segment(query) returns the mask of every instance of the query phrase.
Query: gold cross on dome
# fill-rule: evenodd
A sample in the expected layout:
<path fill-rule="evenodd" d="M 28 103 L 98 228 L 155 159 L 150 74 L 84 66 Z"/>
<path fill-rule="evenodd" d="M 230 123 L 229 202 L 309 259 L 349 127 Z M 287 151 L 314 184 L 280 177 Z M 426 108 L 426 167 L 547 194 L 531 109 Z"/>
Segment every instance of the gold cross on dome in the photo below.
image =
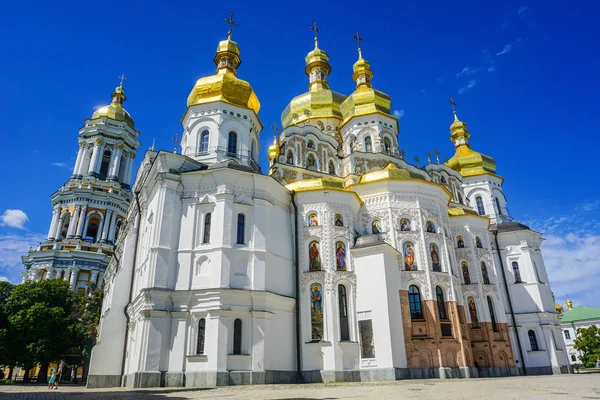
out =
<path fill-rule="evenodd" d="M 456 103 L 453 97 L 451 95 L 448 102 L 452 105 L 454 115 L 455 113 L 456 115 Z"/>
<path fill-rule="evenodd" d="M 276 122 L 272 122 L 274 123 L 272 124 L 271 129 L 273 129 L 274 133 L 274 135 L 277 135 L 277 133 L 279 130 L 279 129 Z"/>
<path fill-rule="evenodd" d="M 239 25 L 233 19 L 234 14 L 231 11 L 230 14 L 229 19 L 225 18 L 224 21 L 229 25 L 228 34 L 228 38 L 230 38 L 232 33 L 232 27 L 234 26 L 238 27 Z"/>
<path fill-rule="evenodd" d="M 315 47 L 317 47 L 318 39 L 318 33 L 322 31 L 317 27 L 317 22 L 318 21 L 314 20 L 313 25 L 308 28 L 314 32 L 314 35 Z"/>
<path fill-rule="evenodd" d="M 176 131 L 175 137 L 170 139 L 174 142 L 175 142 L 174 151 L 175 154 L 177 151 L 177 143 L 180 143 L 181 141 L 182 140 L 178 137 L 178 133 Z"/>
<path fill-rule="evenodd" d="M 355 35 L 354 35 L 351 37 L 357 40 L 359 56 L 362 57 L 362 50 L 361 46 L 364 41 L 365 43 L 365 39 L 364 38 L 360 36 L 359 31 L 357 30 Z"/>
<path fill-rule="evenodd" d="M 119 76 L 120 80 L 120 85 L 118 85 L 122 88 L 123 87 L 123 83 L 126 78 L 124 74 L 122 74 Z"/>

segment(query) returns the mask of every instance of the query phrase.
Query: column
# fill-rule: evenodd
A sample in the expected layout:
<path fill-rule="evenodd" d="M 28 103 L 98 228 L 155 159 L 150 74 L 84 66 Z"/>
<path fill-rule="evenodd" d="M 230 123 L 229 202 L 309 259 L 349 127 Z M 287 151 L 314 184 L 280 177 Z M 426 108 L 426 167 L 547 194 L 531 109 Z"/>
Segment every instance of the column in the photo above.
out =
<path fill-rule="evenodd" d="M 78 153 L 78 154 L 75 165 L 73 171 L 72 177 L 76 177 L 79 173 L 79 171 L 83 158 L 84 149 L 83 148 L 83 143 L 80 143 L 80 147 Z"/>
<path fill-rule="evenodd" d="M 60 233 L 63 224 L 64 218 L 64 217 L 62 214 L 59 218 L 58 223 L 56 227 L 55 236 L 54 235 L 55 240 L 59 240 L 61 239 L 60 234 L 61 236 L 61 231 Z M 60 215 L 60 210 L 59 213 Z"/>
<path fill-rule="evenodd" d="M 87 174 L 89 176 L 94 176 L 94 177 L 98 175 L 97 169 L 99 169 L 101 163 L 101 159 L 103 151 L 103 148 L 101 139 L 97 139 L 94 145 L 91 159 Z"/>
<path fill-rule="evenodd" d="M 79 270 L 75 268 L 74 268 L 71 270 L 70 283 L 71 290 L 74 290 L 76 284 L 78 272 Z"/>
<path fill-rule="evenodd" d="M 72 270 L 67 268 L 65 271 L 65 275 L 63 276 L 63 280 L 65 281 L 69 281 L 71 271 Z"/>
<path fill-rule="evenodd" d="M 128 174 L 129 167 L 131 162 L 130 154 L 128 153 L 124 153 L 125 160 L 124 161 L 125 163 L 122 174 L 119 176 L 118 180 L 123 183 L 129 183 L 127 178 Z"/>
<path fill-rule="evenodd" d="M 106 215 L 100 215 L 100 221 L 96 236 L 94 239 L 94 242 L 99 242 L 101 239 L 101 237 L 104 225 L 104 222 L 106 218 Z M 104 213 L 107 214 L 107 212 Z"/>
<path fill-rule="evenodd" d="M 83 151 L 83 153 L 81 161 L 78 167 L 77 174 L 78 177 L 82 177 L 83 175 L 87 175 L 88 169 L 89 169 L 90 159 L 90 151 L 92 151 L 92 147 L 91 147 L 86 144 L 84 144 Z"/>
<path fill-rule="evenodd" d="M 93 283 L 97 289 L 98 285 L 96 283 L 96 282 L 98 275 L 99 271 L 95 270 L 91 272 L 90 286 L 90 288 Z"/>
<path fill-rule="evenodd" d="M 112 210 L 108 210 L 107 209 L 106 214 L 104 221 L 100 242 L 106 242 L 106 241 L 108 237 L 108 233 L 110 226 L 111 220 L 114 213 L 114 211 Z"/>
<path fill-rule="evenodd" d="M 80 213 L 76 231 L 75 236 L 77 238 L 81 238 L 84 224 L 85 222 L 87 210 L 87 206 L 82 206 Z"/>
<path fill-rule="evenodd" d="M 103 272 L 99 272 L 97 286 L 99 289 L 102 285 L 104 274 Z"/>
<path fill-rule="evenodd" d="M 75 234 L 78 219 L 80 214 L 81 208 L 81 206 L 77 205 L 79 206 L 75 206 L 75 207 L 72 217 L 69 222 L 69 225 L 67 233 L 67 238 L 73 238 Z"/>
<path fill-rule="evenodd" d="M 116 225 L 117 211 L 113 212 L 110 226 L 109 231 L 108 238 L 108 242 L 113 243 L 114 241 L 115 234 L 116 230 Z"/>
<path fill-rule="evenodd" d="M 56 236 L 56 226 L 59 220 L 60 208 L 59 206 L 55 206 L 53 210 L 53 214 L 47 238 L 49 240 L 53 240 Z"/>
<path fill-rule="evenodd" d="M 118 175 L 120 166 L 120 162 L 121 158 L 123 152 L 122 149 L 117 146 L 117 147 L 113 153 L 112 159 L 111 159 L 109 172 L 107 178 L 108 179 L 112 181 L 114 181 L 118 180 Z M 121 146 L 122 148 L 122 145 L 118 145 Z"/>

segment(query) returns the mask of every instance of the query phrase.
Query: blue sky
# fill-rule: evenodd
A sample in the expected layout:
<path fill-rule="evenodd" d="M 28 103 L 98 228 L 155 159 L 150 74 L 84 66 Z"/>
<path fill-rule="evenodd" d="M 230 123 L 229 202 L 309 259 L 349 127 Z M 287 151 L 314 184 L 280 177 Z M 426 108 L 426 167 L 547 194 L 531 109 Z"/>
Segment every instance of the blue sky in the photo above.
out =
<path fill-rule="evenodd" d="M 505 177 L 505 190 L 511 215 L 544 233 L 547 265 L 556 296 L 562 302 L 568 293 L 575 304 L 600 305 L 600 200 L 598 182 L 594 167 L 600 142 L 597 127 L 600 57 L 599 5 L 592 2 L 573 3 L 553 1 L 454 2 L 444 1 L 417 2 L 397 1 L 371 3 L 348 1 L 342 6 L 331 3 L 229 2 L 225 5 L 190 1 L 160 1 L 126 2 L 99 5 L 87 2 L 21 2 L 10 3 L 0 14 L 0 34 L 4 39 L 0 78 L 0 131 L 2 138 L 0 157 L 4 166 L 3 194 L 0 198 L 0 276 L 17 282 L 21 269 L 19 255 L 45 236 L 51 216 L 49 195 L 69 178 L 77 149 L 77 131 L 97 107 L 107 103 L 121 73 L 126 74 L 127 107 L 141 132 L 142 152 L 156 139 L 156 148 L 171 149 L 173 133 L 182 131 L 180 122 L 189 92 L 197 78 L 215 72 L 212 59 L 218 41 L 226 37 L 227 27 L 223 20 L 232 10 L 239 25 L 232 37 L 240 44 L 242 61 L 238 75 L 252 84 L 263 106 L 259 115 L 266 127 L 273 124 L 292 97 L 307 90 L 303 58 L 313 45 L 310 26 L 316 18 L 322 30 L 319 43 L 331 55 L 331 88 L 347 95 L 353 90 L 352 67 L 357 55 L 352 35 L 357 28 L 366 39 L 362 49 L 374 72 L 373 86 L 391 95 L 393 109 L 401 116 L 399 141 L 409 160 L 438 148 L 445 158 L 453 154 L 448 128 L 452 118 L 448 95 L 455 96 L 460 118 L 470 126 L 472 147 L 496 158 L 499 174 Z M 272 132 L 266 128 L 261 135 L 261 161 L 266 171 L 266 149 L 272 140 Z"/>

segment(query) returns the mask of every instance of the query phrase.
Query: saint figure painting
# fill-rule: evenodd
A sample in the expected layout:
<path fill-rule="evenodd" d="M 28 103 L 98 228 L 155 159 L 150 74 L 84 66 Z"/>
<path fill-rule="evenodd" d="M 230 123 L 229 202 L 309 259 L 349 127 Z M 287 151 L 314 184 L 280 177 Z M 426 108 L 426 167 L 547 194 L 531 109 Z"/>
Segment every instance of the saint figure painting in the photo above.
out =
<path fill-rule="evenodd" d="M 313 283 L 310 290 L 311 298 L 311 322 L 312 340 L 323 340 L 323 317 L 322 300 L 322 296 L 321 285 L 317 283 Z"/>
<path fill-rule="evenodd" d="M 430 249 L 432 263 L 432 267 L 433 271 L 441 271 L 440 261 L 439 258 L 438 249 L 436 245 L 435 244 L 431 244 Z"/>
<path fill-rule="evenodd" d="M 409 271 L 415 271 L 417 270 L 417 266 L 415 256 L 414 247 L 413 243 L 409 242 L 405 242 L 403 247 L 404 253 L 405 265 L 405 269 Z"/>
<path fill-rule="evenodd" d="M 411 223 L 409 219 L 407 218 L 402 218 L 400 222 L 401 231 L 411 231 Z"/>
<path fill-rule="evenodd" d="M 345 271 L 346 269 L 346 252 L 344 243 L 340 242 L 336 242 L 336 266 L 337 270 L 341 271 Z"/>
<path fill-rule="evenodd" d="M 319 251 L 319 243 L 316 241 L 314 241 L 310 243 L 309 248 L 309 270 L 312 271 L 317 271 L 321 270 L 321 263 Z"/>

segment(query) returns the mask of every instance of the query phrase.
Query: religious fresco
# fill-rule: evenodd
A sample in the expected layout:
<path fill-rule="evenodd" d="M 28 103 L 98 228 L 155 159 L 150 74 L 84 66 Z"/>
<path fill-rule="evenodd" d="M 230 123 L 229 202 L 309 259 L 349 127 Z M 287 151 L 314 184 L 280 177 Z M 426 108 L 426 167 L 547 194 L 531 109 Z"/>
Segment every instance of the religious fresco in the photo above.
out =
<path fill-rule="evenodd" d="M 490 281 L 488 272 L 486 264 L 482 260 L 481 265 L 481 270 L 484 284 L 490 284 Z"/>
<path fill-rule="evenodd" d="M 317 226 L 319 225 L 318 221 L 318 217 L 317 214 L 311 214 L 308 219 L 308 225 L 311 226 Z"/>
<path fill-rule="evenodd" d="M 314 241 L 310 243 L 309 248 L 309 270 L 312 271 L 320 271 L 321 269 L 321 262 L 319 248 L 319 243 L 316 241 Z"/>
<path fill-rule="evenodd" d="M 471 282 L 470 275 L 467 263 L 468 262 L 464 261 L 461 263 L 463 278 L 465 284 L 470 284 Z"/>
<path fill-rule="evenodd" d="M 405 263 L 405 269 L 408 271 L 415 271 L 417 270 L 417 266 L 413 243 L 409 242 L 405 242 L 403 246 L 404 257 Z"/>
<path fill-rule="evenodd" d="M 479 326 L 479 321 L 478 319 L 476 305 L 473 297 L 470 297 L 467 299 L 468 303 L 468 307 L 472 325 L 473 328 L 478 328 Z"/>
<path fill-rule="evenodd" d="M 483 248 L 482 243 L 480 237 L 476 236 L 476 247 L 479 248 Z"/>
<path fill-rule="evenodd" d="M 411 221 L 407 218 L 402 218 L 400 222 L 400 225 L 401 231 L 410 231 L 412 230 L 411 225 Z"/>
<path fill-rule="evenodd" d="M 372 322 L 371 320 L 363 320 L 358 321 L 359 327 L 360 341 L 361 359 L 375 358 L 374 337 L 373 335 Z"/>
<path fill-rule="evenodd" d="M 329 170 L 329 174 L 335 174 L 335 169 L 334 165 L 332 161 L 330 161 L 328 166 Z"/>
<path fill-rule="evenodd" d="M 344 243 L 340 242 L 336 242 L 336 249 L 335 253 L 336 259 L 336 266 L 337 270 L 344 271 L 346 271 L 347 267 L 346 266 L 346 251 Z"/>
<path fill-rule="evenodd" d="M 289 164 L 293 164 L 293 155 L 292 151 L 288 151 L 287 156 L 287 163 Z"/>
<path fill-rule="evenodd" d="M 313 283 L 310 288 L 311 300 L 311 322 L 312 340 L 322 340 L 324 335 L 323 324 L 322 290 L 321 285 L 317 283 Z"/>
<path fill-rule="evenodd" d="M 382 232 L 381 221 L 377 220 L 374 220 L 372 223 L 372 232 L 373 234 L 377 234 Z"/>
<path fill-rule="evenodd" d="M 466 247 L 464 245 L 464 241 L 462 236 L 457 236 L 457 246 L 458 248 L 462 248 Z"/>
<path fill-rule="evenodd" d="M 316 167 L 316 162 L 315 158 L 313 154 L 309 154 L 307 163 L 307 167 Z"/>
<path fill-rule="evenodd" d="M 431 258 L 433 271 L 441 272 L 441 266 L 439 258 L 439 254 L 437 246 L 435 244 L 431 244 L 430 249 Z"/>
<path fill-rule="evenodd" d="M 432 221 L 427 221 L 426 224 L 426 231 L 430 233 L 435 233 L 436 231 L 435 226 Z"/>
<path fill-rule="evenodd" d="M 335 223 L 334 221 L 335 226 L 344 226 L 343 219 L 342 215 L 340 214 L 335 214 Z"/>

